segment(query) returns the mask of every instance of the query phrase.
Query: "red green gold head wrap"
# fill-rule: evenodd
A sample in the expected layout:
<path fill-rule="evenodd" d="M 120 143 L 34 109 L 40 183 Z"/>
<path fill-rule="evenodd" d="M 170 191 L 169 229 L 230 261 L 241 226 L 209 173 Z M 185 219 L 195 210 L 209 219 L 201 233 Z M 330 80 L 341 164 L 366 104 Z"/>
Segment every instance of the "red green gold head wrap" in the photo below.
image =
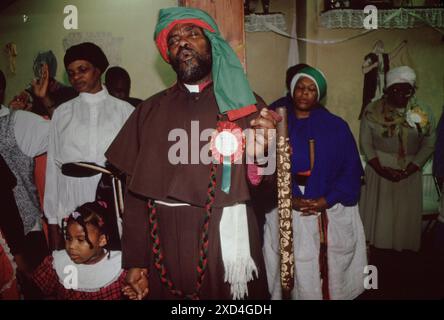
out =
<path fill-rule="evenodd" d="M 205 12 L 199 9 L 184 7 L 173 7 L 160 10 L 154 37 L 158 48 L 164 60 L 169 63 L 169 55 L 167 43 L 167 36 L 174 26 L 178 24 L 192 23 L 202 28 L 205 34 L 211 43 L 212 51 L 212 77 L 214 85 L 214 91 L 219 109 L 222 114 L 227 114 L 231 121 L 241 118 L 257 111 L 255 104 L 257 103 L 256 99 L 251 89 L 241 64 L 235 53 L 228 43 L 224 40 L 214 20 Z"/>

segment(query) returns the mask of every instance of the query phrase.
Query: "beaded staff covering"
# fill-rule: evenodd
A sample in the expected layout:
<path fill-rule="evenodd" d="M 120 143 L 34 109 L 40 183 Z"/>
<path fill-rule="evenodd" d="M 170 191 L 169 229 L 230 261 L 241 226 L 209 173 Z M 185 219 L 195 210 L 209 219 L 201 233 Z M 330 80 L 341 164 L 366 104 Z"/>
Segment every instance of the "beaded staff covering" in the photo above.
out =
<path fill-rule="evenodd" d="M 277 176 L 278 198 L 278 206 L 279 222 L 281 269 L 281 285 L 284 292 L 289 294 L 293 288 L 294 284 L 294 263 L 293 242 L 292 207 L 291 169 L 290 150 L 290 145 L 288 136 L 287 111 L 285 108 L 277 108 L 276 110 L 283 120 L 277 124 Z"/>

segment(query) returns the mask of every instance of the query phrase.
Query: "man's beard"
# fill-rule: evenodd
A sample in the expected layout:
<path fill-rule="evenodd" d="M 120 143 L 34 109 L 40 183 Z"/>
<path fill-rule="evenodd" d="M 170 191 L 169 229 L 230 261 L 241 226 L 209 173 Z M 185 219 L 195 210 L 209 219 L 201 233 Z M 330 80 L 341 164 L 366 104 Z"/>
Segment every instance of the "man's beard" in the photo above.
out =
<path fill-rule="evenodd" d="M 177 75 L 179 80 L 184 83 L 190 84 L 195 83 L 202 79 L 211 73 L 212 67 L 212 58 L 210 54 L 201 55 L 192 49 L 184 47 L 186 48 L 181 48 L 175 58 L 171 58 L 171 64 Z M 187 50 L 188 54 L 191 54 L 193 58 L 182 63 L 181 64 L 180 57 L 183 50 Z"/>

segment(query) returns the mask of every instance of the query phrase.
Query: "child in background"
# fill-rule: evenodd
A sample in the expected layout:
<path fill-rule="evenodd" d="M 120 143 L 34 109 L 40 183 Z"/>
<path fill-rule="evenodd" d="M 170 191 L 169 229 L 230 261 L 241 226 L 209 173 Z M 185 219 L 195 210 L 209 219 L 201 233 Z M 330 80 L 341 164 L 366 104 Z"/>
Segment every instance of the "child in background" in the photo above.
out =
<path fill-rule="evenodd" d="M 33 274 L 33 279 L 38 286 L 46 296 L 60 300 L 118 300 L 122 298 L 122 290 L 126 273 L 121 267 L 121 251 L 110 251 L 106 250 L 108 234 L 103 212 L 106 207 L 105 202 L 89 202 L 79 207 L 63 220 L 62 227 L 65 238 L 65 250 L 55 251 L 45 259 Z"/>

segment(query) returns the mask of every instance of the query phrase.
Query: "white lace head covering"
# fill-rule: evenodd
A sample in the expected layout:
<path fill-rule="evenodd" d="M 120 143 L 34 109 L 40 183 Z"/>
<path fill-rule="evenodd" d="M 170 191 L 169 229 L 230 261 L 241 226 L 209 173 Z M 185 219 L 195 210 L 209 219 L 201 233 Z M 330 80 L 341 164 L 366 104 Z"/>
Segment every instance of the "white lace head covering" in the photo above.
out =
<path fill-rule="evenodd" d="M 411 68 L 407 66 L 402 66 L 390 70 L 387 74 L 386 77 L 386 85 L 388 89 L 392 84 L 402 83 L 407 83 L 414 87 L 416 82 L 416 76 L 415 71 Z"/>

